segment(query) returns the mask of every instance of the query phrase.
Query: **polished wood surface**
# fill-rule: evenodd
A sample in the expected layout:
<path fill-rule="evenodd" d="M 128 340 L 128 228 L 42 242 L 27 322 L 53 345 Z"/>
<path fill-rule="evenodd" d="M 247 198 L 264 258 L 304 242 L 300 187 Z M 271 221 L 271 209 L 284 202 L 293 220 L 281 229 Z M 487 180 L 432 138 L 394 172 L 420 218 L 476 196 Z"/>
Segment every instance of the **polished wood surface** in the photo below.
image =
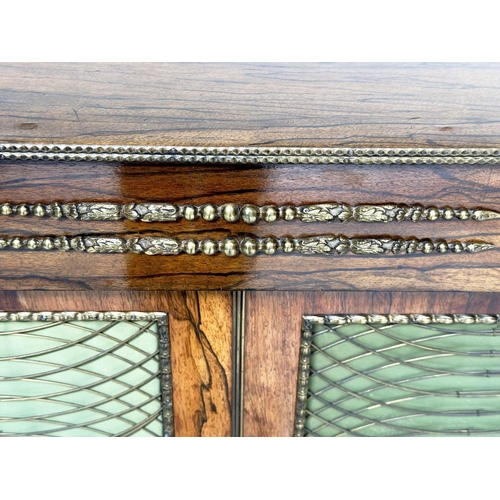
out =
<path fill-rule="evenodd" d="M 227 292 L 186 292 L 29 292 L 0 291 L 0 311 L 83 311 L 87 310 L 102 311 L 157 311 L 168 312 L 170 334 L 175 436 L 231 436 L 232 304 L 231 294 Z"/>
<path fill-rule="evenodd" d="M 241 64 L 96 63 L 1 63 L 0 68 L 0 141 L 202 146 L 214 145 L 293 146 L 442 147 L 498 146 L 500 135 L 498 116 L 500 101 L 500 64 L 301 64 L 297 63 Z"/>
<path fill-rule="evenodd" d="M 459 292 L 453 293 L 359 292 L 246 292 L 246 313 L 244 379 L 243 432 L 244 436 L 292 436 L 295 413 L 295 403 L 302 315 L 327 314 L 410 314 L 414 313 L 457 314 L 498 314 L 500 310 L 500 294 Z"/>
<path fill-rule="evenodd" d="M 226 292 L 216 293 L 202 292 L 169 293 L 171 304 L 169 312 L 170 331 L 172 346 L 172 364 L 174 409 L 175 413 L 174 421 L 177 436 L 231 436 L 231 427 L 232 313 L 231 294 Z"/>
<path fill-rule="evenodd" d="M 349 254 L 338 256 L 305 256 L 297 254 L 284 254 L 228 257 L 223 255 L 209 256 L 202 255 L 152 256 L 132 254 L 96 255 L 54 251 L 0 250 L 0 289 L 60 289 L 97 290 L 101 289 L 174 290 L 266 289 L 325 290 L 439 290 L 500 291 L 500 283 L 497 277 L 500 266 L 500 221 L 444 220 L 421 222 L 360 223 L 353 221 L 343 223 L 261 222 L 253 225 L 204 220 L 148 223 L 127 221 L 95 222 L 16 216 L 0 216 L 0 236 L 103 234 L 123 236 L 169 235 L 184 239 L 224 238 L 230 235 L 254 234 L 260 236 L 302 236 L 331 233 L 352 237 L 367 236 L 390 236 L 456 240 L 481 240 L 493 243 L 496 248 L 479 254 L 461 253 L 367 256 Z M 461 208 L 487 208 L 500 211 L 500 169 L 491 166 L 445 165 L 434 166 L 274 165 L 128 165 L 81 163 L 76 164 L 5 162 L 1 163 L 0 203 L 103 201 L 120 202 L 160 201 L 181 204 L 227 203 L 295 205 L 334 201 L 352 204 L 393 202 L 401 204 Z"/>

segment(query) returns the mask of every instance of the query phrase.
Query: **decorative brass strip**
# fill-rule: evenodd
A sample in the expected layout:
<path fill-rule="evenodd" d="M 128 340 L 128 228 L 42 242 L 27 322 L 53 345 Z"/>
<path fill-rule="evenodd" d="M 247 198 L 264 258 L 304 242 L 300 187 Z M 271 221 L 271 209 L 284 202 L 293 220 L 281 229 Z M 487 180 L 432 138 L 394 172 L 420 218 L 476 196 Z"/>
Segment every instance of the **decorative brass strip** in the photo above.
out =
<path fill-rule="evenodd" d="M 26 238 L 17 237 L 11 238 L 0 238 L 0 249 L 57 250 L 68 251 L 72 250 L 89 253 L 124 253 L 129 252 L 150 255 L 177 255 L 183 253 L 193 255 L 199 253 L 210 255 L 221 253 L 232 257 L 240 253 L 251 256 L 261 253 L 271 255 L 279 251 L 286 253 L 296 252 L 305 255 L 340 255 L 350 253 L 361 255 L 407 254 L 421 252 L 426 254 L 435 252 L 444 253 L 450 251 L 454 253 L 468 252 L 476 253 L 493 248 L 493 244 L 481 241 L 447 242 L 443 240 L 386 238 L 349 238 L 339 235 L 321 235 L 302 238 L 276 237 L 259 238 L 255 236 L 231 237 L 220 240 L 206 239 L 200 241 L 192 239 L 182 240 L 172 237 L 132 237 L 124 238 L 103 235 L 99 236 L 50 237 L 46 236 Z"/>
<path fill-rule="evenodd" d="M 321 322 L 320 317 L 310 316 L 303 316 L 302 321 L 302 332 L 299 351 L 299 361 L 297 383 L 297 389 L 295 410 L 294 437 L 303 437 L 305 432 L 308 391 L 310 372 L 311 348 L 313 328 L 315 322 Z"/>
<path fill-rule="evenodd" d="M 210 155 L 257 156 L 261 155 L 288 156 L 354 156 L 488 156 L 500 156 L 500 148 L 385 148 L 381 147 L 373 148 L 334 148 L 282 147 L 200 147 L 178 146 L 157 146 L 66 144 L 20 143 L 0 143 L 0 152 L 17 152 L 54 153 L 99 154 L 159 154 Z"/>
<path fill-rule="evenodd" d="M 438 324 L 493 324 L 500 323 L 500 314 L 496 315 L 479 314 L 475 315 L 463 314 L 450 314 L 448 315 L 440 314 L 343 314 L 335 314 L 337 315 L 303 316 L 303 325 L 306 326 L 312 322 L 323 325 L 368 324 L 374 323 L 381 324 L 419 324 L 423 325 L 435 323 Z"/>
<path fill-rule="evenodd" d="M 31 321 L 63 322 L 72 321 L 152 321 L 161 322 L 162 326 L 167 327 L 167 314 L 163 312 L 142 312 L 134 311 L 130 312 L 112 311 L 103 312 L 95 311 L 73 312 L 75 311 L 50 312 L 46 311 L 40 312 L 12 312 L 0 311 L 0 322 Z"/>
<path fill-rule="evenodd" d="M 243 417 L 244 385 L 243 380 L 244 368 L 245 336 L 245 322 L 246 302 L 245 291 L 232 291 L 233 307 L 233 311 L 232 360 L 233 364 L 232 375 L 232 400 L 231 425 L 232 431 L 231 433 L 233 437 L 243 437 Z"/>
<path fill-rule="evenodd" d="M 500 218 L 500 212 L 484 209 L 453 208 L 447 207 L 443 208 L 389 204 L 378 205 L 368 204 L 353 206 L 342 203 L 326 203 L 298 206 L 290 205 L 278 207 L 274 205 L 258 206 L 250 204 L 240 205 L 233 203 L 228 203 L 218 206 L 213 204 L 195 205 L 180 205 L 158 202 L 131 203 L 125 204 L 98 202 L 60 203 L 55 202 L 48 204 L 18 204 L 0 203 L 0 214 L 43 217 L 49 216 L 55 219 L 63 217 L 88 221 L 115 221 L 123 219 L 145 222 L 171 222 L 184 218 L 191 221 L 201 217 L 207 221 L 222 219 L 228 222 L 242 221 L 251 224 L 261 221 L 271 222 L 281 219 L 288 221 L 297 220 L 304 222 L 326 222 L 354 220 L 358 222 L 433 221 L 440 219 L 449 220 L 455 218 L 462 220 L 472 219 L 478 221 L 482 221 Z"/>
<path fill-rule="evenodd" d="M 279 147 L 274 148 L 244 147 L 205 147 L 106 145 L 45 144 L 0 143 L 0 160 L 13 160 L 36 161 L 40 160 L 63 161 L 126 162 L 200 163 L 214 162 L 219 163 L 264 163 L 343 164 L 378 165 L 421 164 L 486 164 L 493 165 L 500 164 L 500 150 L 496 148 L 456 149 L 450 148 L 313 148 Z"/>
<path fill-rule="evenodd" d="M 462 314 L 371 314 L 336 314 L 334 315 L 307 315 L 302 317 L 302 332 L 299 355 L 294 431 L 294 437 L 302 437 L 305 433 L 306 418 L 310 370 L 312 338 L 315 325 L 321 325 L 335 327 L 350 324 L 369 324 L 392 325 L 405 324 L 432 325 L 469 324 L 494 325 L 500 323 L 500 314 L 494 315 L 480 314 L 476 315 Z M 487 371 L 482 375 L 489 376 Z M 493 355 L 492 351 L 485 355 Z"/>

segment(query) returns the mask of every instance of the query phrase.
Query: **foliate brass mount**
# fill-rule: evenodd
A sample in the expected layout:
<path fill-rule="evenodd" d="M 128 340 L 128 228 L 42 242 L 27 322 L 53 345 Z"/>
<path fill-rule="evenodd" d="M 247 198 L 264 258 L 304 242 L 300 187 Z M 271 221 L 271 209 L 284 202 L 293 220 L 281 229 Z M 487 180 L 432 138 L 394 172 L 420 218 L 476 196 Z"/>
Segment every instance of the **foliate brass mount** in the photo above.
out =
<path fill-rule="evenodd" d="M 132 203 L 124 204 L 104 202 L 92 202 L 64 203 L 54 202 L 49 204 L 14 204 L 6 203 L 0 204 L 0 214 L 25 216 L 48 217 L 59 219 L 63 217 L 88 221 L 115 221 L 123 219 L 145 222 L 172 222 L 183 218 L 191 221 L 200 217 L 207 221 L 224 220 L 228 222 L 242 221 L 251 225 L 261 220 L 271 222 L 281 219 L 287 221 L 298 220 L 304 222 L 326 222 L 354 220 L 358 222 L 427 221 L 459 219 L 464 220 L 470 219 L 482 221 L 500 218 L 500 212 L 483 209 L 425 207 L 418 205 L 411 206 L 392 204 L 364 204 L 353 206 L 342 203 L 324 203 L 298 206 L 288 205 L 279 207 L 275 205 L 258 206 L 250 204 L 240 205 L 231 202 L 221 205 L 208 204 L 200 205 L 180 205 L 158 202 Z"/>
<path fill-rule="evenodd" d="M 45 144 L 0 143 L 0 160 L 45 161 L 137 162 L 176 163 L 285 164 L 342 164 L 365 165 L 399 165 L 403 164 L 420 165 L 432 165 L 447 164 L 470 165 L 482 164 L 493 165 L 500 164 L 500 150 L 491 148 L 464 149 L 442 148 L 317 148 L 283 147 L 270 148 L 262 147 L 206 147 L 160 146 Z"/>
<path fill-rule="evenodd" d="M 332 315 L 315 316 L 303 316 L 303 327 L 310 328 L 312 323 L 335 326 L 339 325 L 354 324 L 415 324 L 426 325 L 434 323 L 439 324 L 495 324 L 500 323 L 500 315 L 495 315 L 479 314 L 475 315 L 465 314 L 330 314 Z"/>
<path fill-rule="evenodd" d="M 168 317 L 166 312 L 153 312 L 131 311 L 126 312 L 116 311 L 96 311 L 70 312 L 64 311 L 50 312 L 46 311 L 40 312 L 30 312 L 26 311 L 18 312 L 8 312 L 0 310 L 0 322 L 32 321 L 53 322 L 82 321 L 156 321 L 160 327 L 168 327 Z"/>
<path fill-rule="evenodd" d="M 183 253 L 191 255 L 199 253 L 207 255 L 223 254 L 232 257 L 241 254 L 248 256 L 253 256 L 259 253 L 270 255 L 280 252 L 288 254 L 297 253 L 304 255 L 341 255 L 349 253 L 363 255 L 410 254 L 417 252 L 426 254 L 433 253 L 460 252 L 476 253 L 494 248 L 492 244 L 480 241 L 453 242 L 433 241 L 425 239 L 373 238 L 349 238 L 339 235 L 321 235 L 302 238 L 274 237 L 261 238 L 256 236 L 230 237 L 220 240 L 209 239 L 199 240 L 189 239 L 183 240 L 172 237 L 124 237 L 104 236 L 73 236 L 16 238 L 0 238 L 0 249 L 26 250 L 48 250 L 75 251 L 89 253 L 131 253 L 151 255 L 177 255 Z"/>

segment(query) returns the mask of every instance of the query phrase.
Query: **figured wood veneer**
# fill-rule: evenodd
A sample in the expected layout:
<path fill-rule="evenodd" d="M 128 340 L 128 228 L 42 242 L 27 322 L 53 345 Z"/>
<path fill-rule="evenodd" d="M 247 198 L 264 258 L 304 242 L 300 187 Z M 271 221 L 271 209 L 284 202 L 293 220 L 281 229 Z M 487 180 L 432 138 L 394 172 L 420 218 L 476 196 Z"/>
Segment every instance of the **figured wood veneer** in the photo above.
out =
<path fill-rule="evenodd" d="M 267 64 L 77 63 L 2 63 L 0 67 L 0 137 L 3 141 L 188 146 L 197 146 L 412 147 L 490 147 L 500 143 L 500 125 L 497 119 L 500 105 L 499 64 L 337 64 L 271 63 Z"/>

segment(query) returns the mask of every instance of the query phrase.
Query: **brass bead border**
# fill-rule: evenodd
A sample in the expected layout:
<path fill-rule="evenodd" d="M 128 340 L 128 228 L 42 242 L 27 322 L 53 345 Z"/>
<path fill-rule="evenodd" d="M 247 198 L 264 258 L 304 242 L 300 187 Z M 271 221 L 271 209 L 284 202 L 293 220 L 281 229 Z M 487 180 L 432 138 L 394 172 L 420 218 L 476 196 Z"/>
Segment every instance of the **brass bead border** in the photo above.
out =
<path fill-rule="evenodd" d="M 70 321 L 156 321 L 161 322 L 163 326 L 168 324 L 168 315 L 164 312 L 145 312 L 133 311 L 129 312 L 113 311 L 100 312 L 98 311 L 91 311 L 77 312 L 73 311 L 51 312 L 46 311 L 38 312 L 12 312 L 0 311 L 0 322 L 23 321 L 38 321 L 57 322 L 61 321 L 65 322 Z"/>
<path fill-rule="evenodd" d="M 481 241 L 451 241 L 423 239 L 379 238 L 350 238 L 340 235 L 321 235 L 302 238 L 245 236 L 241 237 L 231 237 L 220 240 L 210 239 L 198 240 L 192 239 L 182 240 L 172 237 L 130 237 L 122 238 L 113 236 L 95 235 L 93 236 L 60 236 L 56 237 L 44 236 L 25 238 L 18 237 L 10 238 L 0 237 L 0 250 L 23 250 L 34 251 L 45 250 L 76 251 L 84 253 L 93 253 L 122 254 L 128 252 L 149 255 L 178 255 L 182 253 L 193 255 L 200 253 L 211 256 L 219 253 L 231 257 L 239 255 L 254 256 L 260 253 L 272 255 L 279 251 L 286 254 L 297 253 L 304 255 L 343 255 L 349 253 L 360 255 L 412 254 L 419 252 L 426 254 L 451 252 L 457 254 L 462 252 L 476 253 L 492 249 L 495 245 Z"/>
<path fill-rule="evenodd" d="M 268 148 L 250 147 L 206 147 L 162 146 L 37 144 L 0 143 L 0 160 L 13 160 L 36 161 L 42 160 L 57 161 L 133 162 L 188 163 L 262 163 L 341 164 L 379 165 L 404 164 L 500 164 L 500 148 L 472 148 L 468 149 L 440 148 L 307 148 L 285 147 Z"/>
<path fill-rule="evenodd" d="M 343 315 L 303 316 L 304 323 L 311 320 L 317 324 L 332 325 L 359 324 L 375 323 L 380 324 L 435 324 L 475 324 L 491 324 L 500 323 L 500 314 L 496 315 L 490 315 L 482 314 L 478 315 L 458 314 L 447 315 L 439 314 L 398 314 L 382 315 L 378 314 L 358 315 L 348 315 Z"/>
<path fill-rule="evenodd" d="M 381 314 L 359 314 L 355 315 L 339 314 L 337 315 L 307 315 L 302 317 L 302 331 L 299 352 L 299 359 L 295 413 L 294 432 L 294 437 L 303 437 L 305 431 L 306 413 L 310 370 L 311 348 L 313 330 L 315 325 L 324 325 L 369 324 L 418 324 L 422 325 L 435 324 L 500 324 L 500 314 L 494 315 L 480 314 L 476 315 L 460 314 L 391 314 L 387 315 Z"/>
<path fill-rule="evenodd" d="M 0 204 L 0 215 L 34 216 L 39 218 L 48 217 L 59 219 L 63 217 L 88 221 L 115 221 L 123 219 L 145 222 L 173 222 L 182 218 L 191 221 L 201 218 L 207 221 L 215 221 L 222 219 L 228 222 L 242 221 L 249 224 L 253 224 L 262 220 L 269 223 L 281 219 L 286 221 L 299 220 L 307 223 L 341 221 L 374 222 L 409 221 L 413 222 L 456 219 L 461 220 L 471 219 L 478 221 L 482 221 L 500 218 L 500 212 L 485 209 L 424 207 L 420 205 L 407 206 L 400 204 L 368 205 L 364 204 L 354 206 L 336 202 L 297 206 L 293 205 L 279 206 L 274 205 L 258 206 L 250 204 L 241 205 L 234 203 L 228 203 L 221 205 L 208 204 L 200 205 L 181 205 L 159 202 L 130 203 L 124 204 L 105 202 L 88 202 L 66 203 L 53 202 L 49 204 L 36 203 L 13 204 L 6 202 Z"/>
<path fill-rule="evenodd" d="M 147 312 L 131 311 L 127 312 L 115 311 L 100 312 L 96 311 L 85 311 L 81 312 L 71 311 L 65 311 L 51 312 L 47 311 L 35 312 L 22 311 L 20 312 L 0 311 L 0 322 L 25 322 L 34 321 L 47 322 L 94 321 L 149 321 L 156 322 L 158 330 L 159 354 L 159 361 L 161 377 L 160 381 L 161 385 L 162 409 L 163 435 L 169 437 L 174 437 L 174 417 L 172 393 L 172 375 L 169 331 L 168 314 L 164 312 Z"/>

